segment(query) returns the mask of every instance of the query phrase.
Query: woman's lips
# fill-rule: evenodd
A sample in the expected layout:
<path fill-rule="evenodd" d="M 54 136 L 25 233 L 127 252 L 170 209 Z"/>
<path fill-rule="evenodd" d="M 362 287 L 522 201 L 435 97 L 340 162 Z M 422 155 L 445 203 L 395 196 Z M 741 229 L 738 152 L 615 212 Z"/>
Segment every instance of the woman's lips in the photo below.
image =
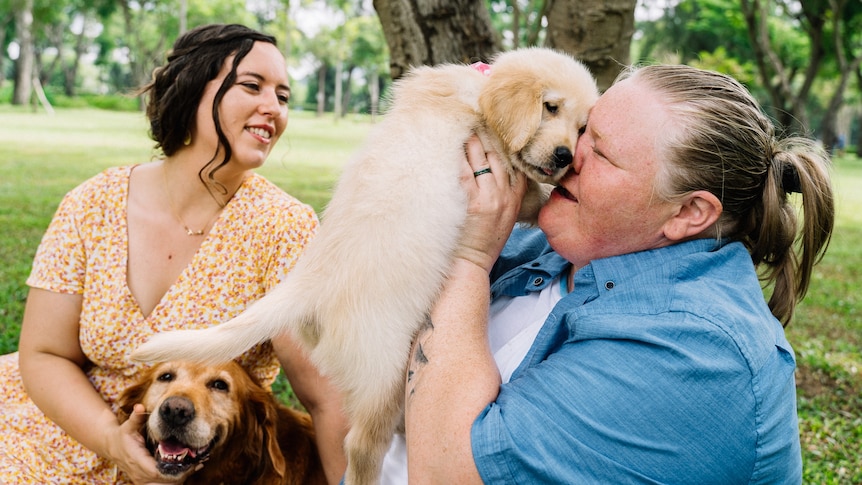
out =
<path fill-rule="evenodd" d="M 578 202 L 578 199 L 572 195 L 569 191 L 561 186 L 557 186 L 554 190 L 555 193 L 560 196 L 566 199 L 570 200 L 574 202 Z"/>

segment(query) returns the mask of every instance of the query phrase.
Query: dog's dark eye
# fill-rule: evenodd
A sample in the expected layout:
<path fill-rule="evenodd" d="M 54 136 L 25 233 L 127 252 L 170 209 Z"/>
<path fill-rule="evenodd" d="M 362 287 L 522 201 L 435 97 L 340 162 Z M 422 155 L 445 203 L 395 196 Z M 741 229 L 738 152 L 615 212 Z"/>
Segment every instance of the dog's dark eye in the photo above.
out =
<path fill-rule="evenodd" d="M 586 126 L 582 126 L 584 127 L 579 128 L 578 132 L 579 136 L 584 134 L 586 131 Z"/>
<path fill-rule="evenodd" d="M 169 382 L 173 380 L 174 380 L 174 374 L 170 372 L 165 372 L 158 376 L 157 380 L 163 382 Z"/>
<path fill-rule="evenodd" d="M 209 387 L 215 390 L 222 391 L 228 391 L 229 387 L 228 383 L 223 380 L 219 379 L 214 379 L 216 380 L 211 381 L 209 385 Z"/>
<path fill-rule="evenodd" d="M 545 102 L 544 104 L 545 108 L 549 113 L 553 114 L 557 113 L 558 109 L 558 106 L 549 102 Z"/>

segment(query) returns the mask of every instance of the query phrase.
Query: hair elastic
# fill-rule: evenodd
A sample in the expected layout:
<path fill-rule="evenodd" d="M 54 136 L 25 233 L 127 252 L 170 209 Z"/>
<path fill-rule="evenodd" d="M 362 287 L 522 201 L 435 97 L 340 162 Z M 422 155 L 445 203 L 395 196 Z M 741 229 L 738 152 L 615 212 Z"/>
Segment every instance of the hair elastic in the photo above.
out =
<path fill-rule="evenodd" d="M 799 175 L 795 166 L 790 163 L 781 163 L 782 169 L 782 176 L 781 181 L 782 189 L 787 193 L 801 193 L 801 183 Z"/>

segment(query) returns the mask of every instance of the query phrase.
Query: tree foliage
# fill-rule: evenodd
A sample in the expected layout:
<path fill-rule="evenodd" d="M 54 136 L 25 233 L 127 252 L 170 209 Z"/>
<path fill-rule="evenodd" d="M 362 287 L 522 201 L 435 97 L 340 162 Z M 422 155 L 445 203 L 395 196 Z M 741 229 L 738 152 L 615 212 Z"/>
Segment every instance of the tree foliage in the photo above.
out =
<path fill-rule="evenodd" d="M 339 0 L 0 0 L 0 87 L 9 82 L 25 91 L 31 84 L 27 75 L 14 82 L 20 62 L 22 9 L 31 1 L 32 24 L 28 31 L 33 73 L 50 92 L 76 96 L 79 91 L 126 92 L 146 81 L 186 23 L 189 27 L 214 22 L 239 22 L 274 34 L 285 51 L 291 71 L 312 74 L 297 81 L 307 84 L 311 104 L 343 114 L 355 110 L 375 112 L 385 84 L 415 65 L 489 60 L 497 51 L 520 47 L 542 45 L 570 52 L 588 64 L 604 89 L 624 64 L 634 61 L 680 62 L 726 72 L 750 86 L 780 125 L 797 132 L 816 132 L 828 145 L 838 132 L 849 136 L 846 105 L 859 105 L 862 75 L 862 3 L 857 0 L 686 0 L 667 2 L 662 16 L 633 24 L 635 0 L 373 0 L 373 12 L 367 3 Z M 316 33 L 304 30 L 295 22 L 296 13 L 324 3 L 333 13 Z"/>
<path fill-rule="evenodd" d="M 849 135 L 849 123 L 837 126 L 838 113 L 849 99 L 858 104 L 859 82 L 852 83 L 858 69 L 862 53 L 860 15 L 862 4 L 854 0 L 684 0 L 668 7 L 657 21 L 641 24 L 643 35 L 637 46 L 640 58 L 692 64 L 728 73 L 745 83 L 756 93 L 782 128 L 795 133 L 815 134 L 821 137 L 825 145 L 831 147 L 838 131 Z"/>

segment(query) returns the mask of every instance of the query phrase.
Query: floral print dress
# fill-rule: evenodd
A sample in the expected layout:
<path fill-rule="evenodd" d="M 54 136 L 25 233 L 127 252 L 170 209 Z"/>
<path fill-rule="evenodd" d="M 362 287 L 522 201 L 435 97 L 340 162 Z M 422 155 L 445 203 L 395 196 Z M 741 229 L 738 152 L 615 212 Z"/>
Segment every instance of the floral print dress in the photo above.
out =
<path fill-rule="evenodd" d="M 144 316 L 126 284 L 127 252 L 126 204 L 131 167 L 110 168 L 69 192 L 61 203 L 37 251 L 28 285 L 56 292 L 83 295 L 80 328 L 80 345 L 91 363 L 86 372 L 91 383 L 111 406 L 125 387 L 131 384 L 143 365 L 127 358 L 131 351 L 155 333 L 180 328 L 202 328 L 234 317 L 284 277 L 317 229 L 319 222 L 312 208 L 296 200 L 259 175 L 250 175 L 220 215 L 189 265 L 149 315 Z M 28 397 L 21 382 L 17 353 L 0 356 L 0 484 L 111 484 L 128 483 L 112 464 L 79 444 L 45 416 Z M 238 359 L 262 383 L 270 385 L 279 372 L 279 364 L 269 342 L 256 346 Z"/>

